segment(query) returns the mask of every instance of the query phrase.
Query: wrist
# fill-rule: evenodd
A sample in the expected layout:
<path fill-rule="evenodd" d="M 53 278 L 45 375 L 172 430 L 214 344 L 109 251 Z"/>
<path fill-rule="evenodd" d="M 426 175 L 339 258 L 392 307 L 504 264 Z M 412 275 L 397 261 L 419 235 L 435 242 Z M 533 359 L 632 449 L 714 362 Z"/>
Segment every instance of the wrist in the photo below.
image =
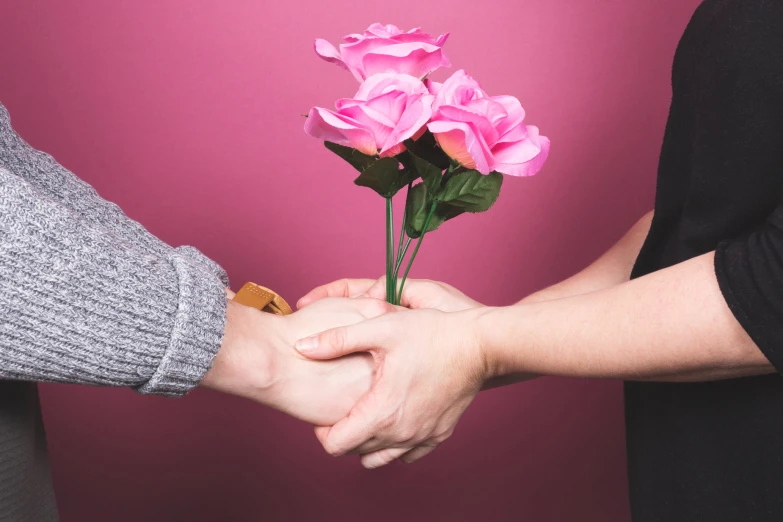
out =
<path fill-rule="evenodd" d="M 528 339 L 523 335 L 519 335 L 516 330 L 526 319 L 519 316 L 519 304 L 507 307 L 485 308 L 479 311 L 473 318 L 475 344 L 479 347 L 485 375 L 482 385 L 483 390 L 505 386 L 531 380 L 540 377 L 539 373 L 535 372 L 528 360 L 524 365 L 522 357 L 527 347 L 522 347 L 513 339 Z M 510 343 L 515 347 L 510 351 L 506 351 L 505 346 Z"/>
<path fill-rule="evenodd" d="M 488 323 L 492 323 L 492 317 L 498 308 L 482 306 L 454 314 L 456 319 L 455 326 L 467 327 L 468 331 L 464 334 L 464 338 L 468 340 L 469 349 L 473 351 L 472 358 L 476 363 L 478 375 L 483 383 L 496 377 L 498 369 L 495 353 L 488 333 L 491 327 Z"/>
<path fill-rule="evenodd" d="M 279 365 L 277 345 L 281 342 L 280 335 L 282 318 L 271 314 L 264 313 L 229 300 L 223 341 L 210 369 L 199 386 L 269 404 L 274 401 Z"/>

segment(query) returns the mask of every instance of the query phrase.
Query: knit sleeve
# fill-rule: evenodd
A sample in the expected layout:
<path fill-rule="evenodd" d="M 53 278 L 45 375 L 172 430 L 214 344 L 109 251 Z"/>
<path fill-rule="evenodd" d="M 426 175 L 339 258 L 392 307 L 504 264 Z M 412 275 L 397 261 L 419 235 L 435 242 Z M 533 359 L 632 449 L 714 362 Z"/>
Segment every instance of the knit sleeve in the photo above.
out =
<path fill-rule="evenodd" d="M 172 247 L 157 238 L 139 223 L 131 219 L 115 204 L 100 197 L 93 187 L 83 181 L 57 162 L 52 156 L 32 147 L 13 130 L 7 110 L 0 103 L 0 167 L 8 170 L 29 183 L 52 199 L 91 222 L 98 223 L 116 235 L 125 238 L 138 249 L 159 256 L 171 255 Z M 219 265 L 191 246 L 179 247 L 182 260 L 190 263 L 204 271 L 216 275 L 228 288 L 229 282 L 227 274 Z"/>
<path fill-rule="evenodd" d="M 196 385 L 210 367 L 222 341 L 226 312 L 226 299 L 223 285 L 217 277 L 205 274 L 176 250 L 158 250 L 140 249 L 130 240 L 67 208 L 33 185 L 6 170 L 0 169 L 0 379 L 135 387 L 139 392 L 165 395 L 181 395 Z"/>

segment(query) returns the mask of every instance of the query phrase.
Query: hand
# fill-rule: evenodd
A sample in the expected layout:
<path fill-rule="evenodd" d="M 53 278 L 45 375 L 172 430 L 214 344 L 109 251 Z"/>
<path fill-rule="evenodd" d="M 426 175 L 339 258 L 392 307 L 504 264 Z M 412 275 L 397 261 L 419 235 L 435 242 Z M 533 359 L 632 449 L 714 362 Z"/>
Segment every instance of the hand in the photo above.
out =
<path fill-rule="evenodd" d="M 288 316 L 275 316 L 229 301 L 227 322 L 224 340 L 211 368 L 202 381 L 201 386 L 251 399 L 284 412 L 297 418 L 316 425 L 331 425 L 346 416 L 355 403 L 370 387 L 374 370 L 372 358 L 366 354 L 358 354 L 326 362 L 314 362 L 303 357 L 292 347 L 296 340 L 333 327 L 350 325 L 395 309 L 391 306 L 375 299 L 325 299 L 304 310 Z"/>
<path fill-rule="evenodd" d="M 367 468 L 382 466 L 397 458 L 411 463 L 431 452 L 451 435 L 460 417 L 479 391 L 487 375 L 486 363 L 473 330 L 477 318 L 484 313 L 484 308 L 454 313 L 448 313 L 432 310 L 419 310 L 388 314 L 351 326 L 333 329 L 298 342 L 295 347 L 307 357 L 320 360 L 336 358 L 359 351 L 367 351 L 374 356 L 376 371 L 371 391 L 363 396 L 346 417 L 330 428 L 316 428 L 316 434 L 329 454 L 338 455 L 350 452 L 363 454 L 362 463 Z"/>
<path fill-rule="evenodd" d="M 405 285 L 400 302 L 402 306 L 413 309 L 431 308 L 446 312 L 454 312 L 477 308 L 483 306 L 449 284 L 428 280 L 408 280 Z M 386 278 L 384 276 L 377 280 L 367 279 L 343 279 L 315 288 L 299 300 L 297 307 L 301 309 L 323 298 L 330 297 L 356 297 L 365 296 L 383 300 L 386 295 Z"/>

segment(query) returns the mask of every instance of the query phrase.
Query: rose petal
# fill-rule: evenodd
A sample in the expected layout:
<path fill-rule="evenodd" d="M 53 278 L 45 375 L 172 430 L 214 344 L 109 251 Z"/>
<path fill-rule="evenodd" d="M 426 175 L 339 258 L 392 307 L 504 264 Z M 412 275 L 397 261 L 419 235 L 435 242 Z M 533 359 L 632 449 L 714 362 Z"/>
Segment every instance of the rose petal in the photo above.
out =
<path fill-rule="evenodd" d="M 432 115 L 431 105 L 434 98 L 432 95 L 424 95 L 416 99 L 408 99 L 409 103 L 396 126 L 383 146 L 381 154 L 410 138 L 414 137 L 427 123 Z"/>
<path fill-rule="evenodd" d="M 503 106 L 507 113 L 506 119 L 497 126 L 500 137 L 500 141 L 505 141 L 504 138 L 505 134 L 517 127 L 524 122 L 525 116 L 525 112 L 518 99 L 512 96 L 494 96 L 491 99 Z"/>
<path fill-rule="evenodd" d="M 360 100 L 367 100 L 385 93 L 391 86 L 396 90 L 405 92 L 409 94 L 426 94 L 428 91 L 425 85 L 417 78 L 406 74 L 392 73 L 380 73 L 370 77 L 361 84 L 354 98 Z"/>
<path fill-rule="evenodd" d="M 424 83 L 427 88 L 431 94 L 437 96 L 441 89 L 442 89 L 443 85 L 442 83 L 437 82 L 427 79 Z"/>
<path fill-rule="evenodd" d="M 528 135 L 528 126 L 523 122 L 521 122 L 513 128 L 507 130 L 493 145 L 493 147 L 498 147 L 505 143 L 514 143 L 526 139 Z"/>
<path fill-rule="evenodd" d="M 305 123 L 304 129 L 307 134 L 316 138 L 354 148 L 368 155 L 377 155 L 377 148 L 372 134 L 357 121 L 347 117 L 322 108 L 315 107 L 311 110 Z"/>
<path fill-rule="evenodd" d="M 394 157 L 406 150 L 405 144 L 400 143 L 378 154 L 382 157 Z"/>
<path fill-rule="evenodd" d="M 383 144 L 391 133 L 394 127 L 394 122 L 391 122 L 380 114 L 363 105 L 359 105 L 343 112 L 342 114 L 358 122 L 371 133 L 376 149 Z"/>
<path fill-rule="evenodd" d="M 539 129 L 535 126 L 527 126 L 528 135 L 527 139 L 513 144 L 503 144 L 501 151 L 494 152 L 496 162 L 494 170 L 509 175 L 522 177 L 535 175 L 541 170 L 549 155 L 551 144 L 549 138 L 539 135 Z"/>
<path fill-rule="evenodd" d="M 328 62 L 333 63 L 343 68 L 347 69 L 347 67 L 343 61 L 340 53 L 336 47 L 326 40 L 320 39 L 316 39 L 314 43 L 314 50 L 321 58 Z"/>
<path fill-rule="evenodd" d="M 418 42 L 410 42 L 377 47 L 363 56 L 362 63 L 362 69 L 366 76 L 391 71 L 408 74 L 421 79 L 440 67 L 450 66 L 450 62 L 443 51 L 438 47 L 430 44 Z"/>
<path fill-rule="evenodd" d="M 402 32 L 396 25 L 390 24 L 385 25 L 378 23 L 373 23 L 365 32 L 365 36 L 374 36 L 382 38 L 389 38 L 393 37 L 402 33 Z"/>
<path fill-rule="evenodd" d="M 497 131 L 490 121 L 484 115 L 470 111 L 463 107 L 449 106 L 441 106 L 437 118 L 443 118 L 450 121 L 463 122 L 472 124 L 482 136 L 485 142 L 489 145 L 493 144 L 498 140 L 498 135 Z"/>
<path fill-rule="evenodd" d="M 476 98 L 465 103 L 464 108 L 468 111 L 483 115 L 496 129 L 500 123 L 509 115 L 503 106 L 490 98 Z"/>
<path fill-rule="evenodd" d="M 491 153 L 479 134 L 467 122 L 433 121 L 428 124 L 428 128 L 435 136 L 440 146 L 449 157 L 457 161 L 463 166 L 470 169 L 475 169 L 484 174 L 490 174 L 490 163 Z"/>
<path fill-rule="evenodd" d="M 387 119 L 394 122 L 398 122 L 402 116 L 410 96 L 404 92 L 395 90 L 380 96 L 373 98 L 365 103 L 367 107 L 381 114 Z"/>
<path fill-rule="evenodd" d="M 345 64 L 357 80 L 361 82 L 365 80 L 370 75 L 366 73 L 362 61 L 365 55 L 378 48 L 395 44 L 393 40 L 382 38 L 365 38 L 356 42 L 341 44 L 340 49 L 342 58 Z"/>
<path fill-rule="evenodd" d="M 444 82 L 438 91 L 436 99 L 433 105 L 436 112 L 441 105 L 461 105 L 473 99 L 482 98 L 487 97 L 485 92 L 481 89 L 480 84 L 471 77 L 463 70 L 458 70 L 448 79 Z"/>

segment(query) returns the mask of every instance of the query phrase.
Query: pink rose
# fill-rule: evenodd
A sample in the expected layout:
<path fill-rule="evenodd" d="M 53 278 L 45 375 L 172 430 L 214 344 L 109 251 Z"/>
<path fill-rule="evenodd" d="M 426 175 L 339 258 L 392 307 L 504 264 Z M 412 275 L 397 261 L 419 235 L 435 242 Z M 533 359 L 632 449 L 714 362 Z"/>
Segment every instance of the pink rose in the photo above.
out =
<path fill-rule="evenodd" d="M 341 44 L 339 50 L 329 42 L 319 38 L 315 42 L 315 52 L 325 60 L 339 65 L 350 71 L 359 82 L 363 81 L 374 74 L 390 72 L 410 75 L 421 79 L 440 67 L 450 67 L 450 62 L 442 48 L 448 37 L 448 33 L 437 38 L 422 32 L 418 28 L 405 33 L 395 26 L 375 23 L 362 34 L 354 34 L 344 37 L 345 43 Z"/>
<path fill-rule="evenodd" d="M 446 154 L 467 168 L 476 169 L 484 175 L 494 171 L 513 176 L 532 176 L 541 169 L 549 154 L 550 142 L 548 138 L 539 135 L 539 128 L 524 124 L 525 112 L 518 100 L 511 96 L 488 96 L 474 79 L 460 69 L 444 83 L 428 82 L 429 91 L 435 95 L 432 120 L 428 127 Z"/>
<path fill-rule="evenodd" d="M 394 156 L 405 150 L 403 142 L 422 131 L 432 115 L 431 107 L 434 97 L 419 79 L 406 74 L 385 73 L 372 76 L 361 85 L 354 98 L 338 100 L 335 111 L 316 107 L 311 110 L 305 124 L 305 132 L 314 137 L 327 141 L 354 148 L 368 155 Z"/>

